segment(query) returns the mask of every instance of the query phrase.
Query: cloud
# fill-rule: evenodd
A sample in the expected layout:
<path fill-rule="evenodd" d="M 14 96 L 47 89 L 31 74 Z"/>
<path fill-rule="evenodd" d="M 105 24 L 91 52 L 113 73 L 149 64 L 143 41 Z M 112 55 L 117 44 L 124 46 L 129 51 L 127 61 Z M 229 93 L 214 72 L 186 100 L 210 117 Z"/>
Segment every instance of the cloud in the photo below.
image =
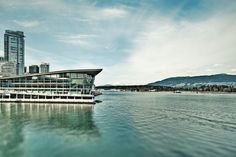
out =
<path fill-rule="evenodd" d="M 233 72 L 235 68 L 235 44 L 236 38 L 235 17 L 235 3 L 222 1 L 221 3 L 204 2 L 198 3 L 198 1 L 190 2 L 183 1 L 174 3 L 163 1 L 154 2 L 148 1 L 142 2 L 110 1 L 105 4 L 99 1 L 67 1 L 61 0 L 39 1 L 35 2 L 28 0 L 21 2 L 14 0 L 10 1 L 11 2 L 0 0 L 0 5 L 2 21 L 6 28 L 19 30 L 18 28 L 22 29 L 27 34 L 26 45 L 27 64 L 34 64 L 46 60 L 57 70 L 66 68 L 81 67 L 101 67 L 105 69 L 97 78 L 98 84 L 106 84 L 110 83 L 123 84 L 143 84 L 165 78 L 170 76 L 207 74 L 212 73 Z M 13 22 L 12 19 L 18 19 Z"/>
<path fill-rule="evenodd" d="M 212 66 L 217 68 L 218 67 L 222 67 L 223 65 L 224 64 L 217 63 Z"/>
<path fill-rule="evenodd" d="M 31 20 L 26 21 L 22 21 L 14 20 L 15 23 L 20 26 L 23 27 L 27 28 L 31 28 L 36 27 L 40 25 L 40 22 L 38 21 L 29 21 Z"/>
<path fill-rule="evenodd" d="M 96 36 L 97 35 L 89 34 L 60 34 L 55 37 L 57 38 L 59 42 L 63 42 L 63 43 L 75 45 L 82 46 L 87 46 L 85 47 L 89 46 L 89 44 L 88 40 L 92 38 L 95 38 Z"/>
<path fill-rule="evenodd" d="M 234 68 L 230 70 L 232 73 L 236 73 L 236 68 Z"/>
<path fill-rule="evenodd" d="M 123 17 L 127 15 L 127 11 L 123 10 L 125 9 L 111 8 L 105 8 L 101 10 L 101 14 L 104 16 L 109 16 L 114 18 L 115 17 Z"/>
<path fill-rule="evenodd" d="M 220 73 L 230 73 L 234 72 L 234 69 L 229 70 L 228 65 L 235 65 L 236 51 L 235 45 L 236 37 L 236 27 L 235 29 L 236 22 L 232 19 L 235 19 L 235 14 L 230 15 L 226 14 L 219 14 L 200 21 L 190 21 L 184 20 L 180 21 L 176 21 L 170 18 L 157 17 L 149 19 L 145 21 L 146 25 L 144 29 L 137 36 L 133 41 L 134 42 L 132 51 L 132 55 L 123 62 L 111 67 L 107 67 L 107 70 L 104 70 L 104 75 L 108 75 L 111 81 L 107 83 L 117 82 L 118 79 L 123 84 L 143 84 L 173 76 L 179 76 Z M 107 78 L 103 80 L 109 81 Z"/>
<path fill-rule="evenodd" d="M 60 57 L 57 57 L 56 56 L 51 54 L 51 53 L 37 49 L 32 47 L 28 45 L 26 45 L 25 55 L 26 55 L 25 57 L 26 63 L 24 64 L 28 65 L 39 64 L 43 62 L 47 62 L 51 65 L 55 64 L 57 62 L 57 58 L 60 60 Z"/>

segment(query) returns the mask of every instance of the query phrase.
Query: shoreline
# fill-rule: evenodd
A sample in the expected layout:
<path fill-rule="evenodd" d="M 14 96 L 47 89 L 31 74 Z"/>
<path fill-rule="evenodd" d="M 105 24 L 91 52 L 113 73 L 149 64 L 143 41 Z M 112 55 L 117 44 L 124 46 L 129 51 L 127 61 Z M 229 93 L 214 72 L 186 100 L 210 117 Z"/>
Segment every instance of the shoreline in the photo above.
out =
<path fill-rule="evenodd" d="M 180 91 L 180 93 L 176 93 L 173 91 L 139 91 L 123 90 L 100 90 L 100 92 L 115 92 L 113 93 L 118 92 L 116 93 L 120 92 L 139 93 L 172 93 L 178 95 L 178 94 L 180 95 L 186 93 L 201 94 L 236 94 L 236 92 L 220 92 L 204 91 Z"/>

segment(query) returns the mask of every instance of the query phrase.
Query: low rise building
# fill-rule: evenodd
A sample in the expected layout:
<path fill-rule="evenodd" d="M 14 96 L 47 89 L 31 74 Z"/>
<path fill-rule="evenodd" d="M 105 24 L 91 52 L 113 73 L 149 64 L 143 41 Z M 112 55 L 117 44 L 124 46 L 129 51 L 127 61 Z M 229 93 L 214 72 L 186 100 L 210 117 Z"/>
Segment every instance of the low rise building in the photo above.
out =
<path fill-rule="evenodd" d="M 49 63 L 42 63 L 40 66 L 40 73 L 48 73 L 49 71 Z"/>
<path fill-rule="evenodd" d="M 14 62 L 2 62 L 0 63 L 1 69 L 0 67 L 1 71 L 1 77 L 11 77 L 16 75 L 16 67 L 15 69 L 16 65 Z"/>
<path fill-rule="evenodd" d="M 39 66 L 37 65 L 32 65 L 30 66 L 29 67 L 29 73 L 32 74 L 39 73 Z"/>

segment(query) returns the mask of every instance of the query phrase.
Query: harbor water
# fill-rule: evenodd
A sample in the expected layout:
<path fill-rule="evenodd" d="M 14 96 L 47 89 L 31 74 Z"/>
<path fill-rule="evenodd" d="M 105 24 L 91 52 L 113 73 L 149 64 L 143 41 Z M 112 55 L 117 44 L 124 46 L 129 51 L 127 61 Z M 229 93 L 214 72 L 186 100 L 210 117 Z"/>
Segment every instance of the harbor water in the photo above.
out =
<path fill-rule="evenodd" d="M 189 93 L 145 92 L 104 92 L 103 95 L 96 97 L 103 101 L 93 106 L 66 104 L 30 104 L 4 103 L 0 104 L 0 157 L 44 157 L 48 156 L 53 157 L 123 157 L 121 156 L 130 157 L 197 157 L 201 156 L 208 157 L 234 157 L 236 153 L 236 94 L 203 94 Z"/>

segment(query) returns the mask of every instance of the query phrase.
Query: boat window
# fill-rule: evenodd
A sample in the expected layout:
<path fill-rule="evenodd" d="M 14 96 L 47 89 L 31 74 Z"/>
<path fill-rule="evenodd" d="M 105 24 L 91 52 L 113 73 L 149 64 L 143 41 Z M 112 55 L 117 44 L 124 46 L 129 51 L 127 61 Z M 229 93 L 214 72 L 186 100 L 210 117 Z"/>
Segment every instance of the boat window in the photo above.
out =
<path fill-rule="evenodd" d="M 33 99 L 38 99 L 38 96 L 37 95 L 33 95 L 32 98 Z"/>
<path fill-rule="evenodd" d="M 16 94 L 11 94 L 10 98 L 13 99 L 17 98 L 16 97 Z"/>
<path fill-rule="evenodd" d="M 39 98 L 40 99 L 45 99 L 45 96 L 40 95 Z"/>
<path fill-rule="evenodd" d="M 18 97 L 19 99 L 23 99 L 23 95 L 21 94 L 19 94 Z"/>
<path fill-rule="evenodd" d="M 52 99 L 52 96 L 46 96 L 46 99 Z"/>
<path fill-rule="evenodd" d="M 8 99 L 9 97 L 9 95 L 3 95 L 4 100 L 5 99 Z"/>
<path fill-rule="evenodd" d="M 92 97 L 83 97 L 83 99 L 92 99 Z"/>

